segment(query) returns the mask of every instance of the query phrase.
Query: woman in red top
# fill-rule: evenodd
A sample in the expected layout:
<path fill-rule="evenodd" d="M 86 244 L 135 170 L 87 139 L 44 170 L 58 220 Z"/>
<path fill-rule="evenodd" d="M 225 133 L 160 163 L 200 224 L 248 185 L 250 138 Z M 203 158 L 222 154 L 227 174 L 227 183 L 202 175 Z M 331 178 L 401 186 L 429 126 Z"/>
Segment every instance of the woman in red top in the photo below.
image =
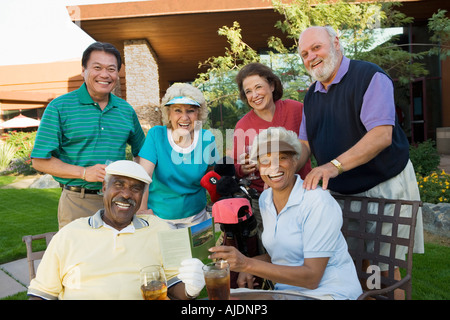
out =
<path fill-rule="evenodd" d="M 270 127 L 283 127 L 288 130 L 295 131 L 298 136 L 302 117 L 303 103 L 289 99 L 281 100 L 283 93 L 283 87 L 280 79 L 273 72 L 270 68 L 260 63 L 250 63 L 242 68 L 236 77 L 236 81 L 238 85 L 241 100 L 249 105 L 251 109 L 236 125 L 233 139 L 234 145 L 234 161 L 236 169 L 236 174 L 238 178 L 243 178 L 252 179 L 250 187 L 256 189 L 260 194 L 264 188 L 264 183 L 261 179 L 254 163 L 250 163 L 248 158 L 249 148 L 252 145 L 254 137 L 261 131 Z M 258 225 L 262 230 L 262 225 L 259 211 L 258 200 L 252 201 L 253 212 L 258 221 Z M 298 172 L 303 180 L 311 168 L 311 163 L 309 159 L 304 167 Z M 256 175 L 256 179 L 252 177 Z"/>

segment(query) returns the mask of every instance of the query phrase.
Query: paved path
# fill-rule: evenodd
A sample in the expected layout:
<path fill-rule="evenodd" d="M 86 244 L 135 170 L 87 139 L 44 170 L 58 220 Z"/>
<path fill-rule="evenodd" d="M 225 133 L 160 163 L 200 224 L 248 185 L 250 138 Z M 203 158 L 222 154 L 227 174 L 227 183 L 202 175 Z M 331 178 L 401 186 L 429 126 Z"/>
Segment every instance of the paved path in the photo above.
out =
<path fill-rule="evenodd" d="M 30 185 L 41 177 L 41 175 L 33 175 L 33 176 L 22 178 L 17 181 L 5 186 L 4 186 L 0 188 L 9 189 L 21 189 L 28 188 Z"/>
<path fill-rule="evenodd" d="M 26 290 L 29 283 L 29 276 L 27 259 L 26 258 L 0 265 L 0 299 Z"/>

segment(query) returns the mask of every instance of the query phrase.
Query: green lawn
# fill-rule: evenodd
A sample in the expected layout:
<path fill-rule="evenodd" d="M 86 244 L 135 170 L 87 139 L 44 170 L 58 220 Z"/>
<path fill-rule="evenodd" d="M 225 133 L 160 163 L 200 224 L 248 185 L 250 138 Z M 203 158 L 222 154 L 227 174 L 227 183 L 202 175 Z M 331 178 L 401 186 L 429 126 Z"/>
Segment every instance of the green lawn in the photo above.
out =
<path fill-rule="evenodd" d="M 417 300 L 450 300 L 450 247 L 438 245 L 433 243 L 425 243 L 425 254 L 414 254 L 413 258 L 412 287 L 412 299 Z"/>
<path fill-rule="evenodd" d="M 58 202 L 61 191 L 60 189 L 0 189 L 0 215 L 1 219 L 0 228 L 0 264 L 26 257 L 26 250 L 25 245 L 22 241 L 22 236 L 38 234 L 58 230 L 57 215 L 57 210 Z"/>
<path fill-rule="evenodd" d="M 57 231 L 57 207 L 61 189 L 0 189 L 0 264 L 26 257 L 26 250 L 25 245 L 22 241 L 22 236 L 30 234 L 37 234 L 52 231 Z M 433 243 L 425 243 L 425 254 L 415 254 L 413 258 L 413 300 L 450 300 L 450 247 Z M 0 176 L 0 187 L 10 182 L 11 178 Z M 21 299 L 27 297 L 20 294 L 12 299 Z"/>

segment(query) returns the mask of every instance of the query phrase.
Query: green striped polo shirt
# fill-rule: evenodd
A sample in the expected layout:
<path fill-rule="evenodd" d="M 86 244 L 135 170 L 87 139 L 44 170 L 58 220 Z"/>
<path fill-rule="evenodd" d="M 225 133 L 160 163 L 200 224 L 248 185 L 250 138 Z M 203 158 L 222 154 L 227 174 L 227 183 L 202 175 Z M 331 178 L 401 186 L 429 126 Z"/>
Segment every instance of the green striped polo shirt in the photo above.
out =
<path fill-rule="evenodd" d="M 55 157 L 66 163 L 86 167 L 98 164 L 105 164 L 107 160 L 113 161 L 126 159 L 126 144 L 131 145 L 133 155 L 137 156 L 145 140 L 145 136 L 133 107 L 124 100 L 110 93 L 108 105 L 102 110 L 91 98 L 84 83 L 79 89 L 56 98 L 46 108 L 40 123 L 31 157 L 45 159 Z M 56 181 L 72 186 L 79 186 L 89 189 L 101 189 L 102 182 L 89 182 L 79 179 L 66 179 L 58 177 L 54 177 Z"/>

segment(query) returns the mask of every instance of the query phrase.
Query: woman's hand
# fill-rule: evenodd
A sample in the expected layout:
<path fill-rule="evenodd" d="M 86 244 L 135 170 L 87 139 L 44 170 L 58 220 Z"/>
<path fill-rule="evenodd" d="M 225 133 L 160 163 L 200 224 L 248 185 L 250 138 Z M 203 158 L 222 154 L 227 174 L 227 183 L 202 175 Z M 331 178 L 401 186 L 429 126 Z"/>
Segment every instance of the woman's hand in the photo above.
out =
<path fill-rule="evenodd" d="M 212 254 L 208 257 L 211 259 L 222 259 L 228 262 L 230 266 L 230 270 L 237 272 L 245 272 L 247 265 L 247 257 L 240 252 L 234 247 L 230 246 L 217 246 L 209 249 Z"/>
<path fill-rule="evenodd" d="M 255 283 L 255 277 L 252 275 L 248 273 L 242 272 L 241 271 L 238 275 L 237 281 L 236 282 L 239 288 L 247 288 L 252 289 L 259 283 Z"/>
<path fill-rule="evenodd" d="M 250 163 L 249 157 L 250 159 L 250 157 L 248 153 L 242 153 L 240 157 L 241 171 L 244 176 L 248 175 L 256 171 L 256 163 Z"/>

